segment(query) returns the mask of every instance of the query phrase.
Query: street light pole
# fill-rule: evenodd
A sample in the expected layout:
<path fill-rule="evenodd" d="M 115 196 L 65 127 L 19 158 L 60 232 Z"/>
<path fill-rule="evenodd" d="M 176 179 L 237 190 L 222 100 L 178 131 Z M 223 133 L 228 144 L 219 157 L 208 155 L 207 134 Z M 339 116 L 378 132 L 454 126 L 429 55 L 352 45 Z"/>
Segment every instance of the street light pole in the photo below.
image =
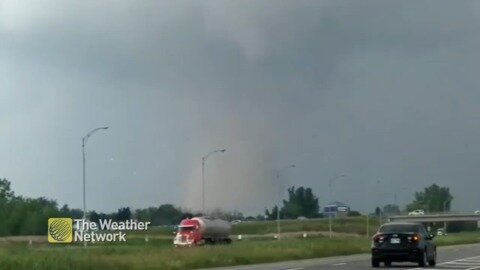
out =
<path fill-rule="evenodd" d="M 82 227 L 84 226 L 83 222 L 85 222 L 86 218 L 86 160 L 85 149 L 88 139 L 96 132 L 103 129 L 104 130 L 108 129 L 108 127 L 101 127 L 94 129 L 88 133 L 87 134 L 86 136 L 82 138 L 82 147 L 83 175 L 83 218 Z M 84 241 L 84 242 L 84 247 L 88 246 L 86 241 Z"/>
<path fill-rule="evenodd" d="M 223 149 L 219 150 L 215 150 L 202 157 L 202 215 L 205 215 L 205 165 L 207 158 L 214 154 L 220 152 L 224 153 L 226 150 L 227 149 Z"/>
<path fill-rule="evenodd" d="M 369 214 L 367 210 L 366 217 L 366 235 L 368 239 L 370 235 L 369 230 L 370 225 L 369 222 Z"/>
<path fill-rule="evenodd" d="M 276 215 L 277 215 L 276 225 L 277 227 L 277 239 L 280 240 L 280 235 L 281 231 L 280 224 L 280 212 L 281 198 L 281 194 L 282 186 L 280 183 L 280 191 L 278 195 L 279 204 L 277 207 Z M 277 182 L 280 182 L 280 173 L 284 170 L 288 169 L 289 168 L 294 168 L 297 166 L 293 164 L 291 165 L 289 165 L 277 171 L 276 176 Z"/>
<path fill-rule="evenodd" d="M 202 157 L 202 215 L 205 216 L 205 172 L 205 163 L 206 157 Z"/>
<path fill-rule="evenodd" d="M 445 216 L 446 212 L 446 205 L 450 203 L 452 199 L 451 198 L 447 198 L 443 203 L 443 213 Z M 444 232 L 442 233 L 446 234 L 447 232 L 447 223 L 445 220 L 443 225 Z"/>
<path fill-rule="evenodd" d="M 366 219 L 366 237 L 369 238 L 370 236 L 370 232 L 369 234 L 370 228 L 370 214 L 367 206 Z M 371 190 L 367 189 L 367 197 L 369 197 L 370 193 L 369 191 Z M 377 180 L 377 184 L 381 181 Z"/>
<path fill-rule="evenodd" d="M 443 213 L 446 214 L 446 206 L 451 200 L 452 199 L 448 199 L 444 201 L 443 204 Z"/>
<path fill-rule="evenodd" d="M 328 184 L 329 186 L 329 191 L 330 203 L 332 203 L 332 187 L 333 181 L 337 180 L 338 179 L 347 176 L 343 174 L 342 175 L 338 175 L 330 179 Z M 329 218 L 329 238 L 332 238 L 332 219 L 331 206 L 329 206 L 329 212 L 328 210 Z"/>
<path fill-rule="evenodd" d="M 278 199 L 279 205 L 277 206 L 276 217 L 277 237 L 278 241 L 280 238 L 280 216 L 281 194 L 281 184 L 280 187 L 280 191 L 278 195 Z M 279 182 L 279 178 L 280 178 L 278 171 L 276 175 L 277 182 Z"/>

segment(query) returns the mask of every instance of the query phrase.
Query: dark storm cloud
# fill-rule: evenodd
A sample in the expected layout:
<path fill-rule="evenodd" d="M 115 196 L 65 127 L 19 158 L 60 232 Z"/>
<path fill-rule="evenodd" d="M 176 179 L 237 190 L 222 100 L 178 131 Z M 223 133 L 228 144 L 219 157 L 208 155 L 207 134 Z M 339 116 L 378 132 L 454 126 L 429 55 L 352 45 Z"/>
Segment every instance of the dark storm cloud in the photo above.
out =
<path fill-rule="evenodd" d="M 480 204 L 476 193 L 480 144 L 476 140 L 479 133 L 478 85 L 479 5 L 474 2 L 428 1 L 201 1 L 131 3 L 126 1 L 66 3 L 52 1 L 24 3 L 0 1 L 0 98 L 1 140 L 0 171 L 12 181 L 16 192 L 30 196 L 47 196 L 79 208 L 81 187 L 80 138 L 92 127 L 108 125 L 112 128 L 91 138 L 88 150 L 89 207 L 108 211 L 124 205 L 139 207 L 171 202 L 196 209 L 200 203 L 200 157 L 213 149 L 227 147 L 227 153 L 210 157 L 207 166 L 207 206 L 242 210 L 255 214 L 274 201 L 278 185 L 273 177 L 275 169 L 294 162 L 298 166 L 282 175 L 283 185 L 308 185 L 320 194 L 322 204 L 327 201 L 327 180 L 340 173 L 348 176 L 334 185 L 335 197 L 362 210 L 393 201 L 393 191 L 397 189 L 399 202 L 406 203 L 414 191 L 433 182 L 450 186 L 455 196 L 455 208 L 468 209 Z M 390 194 L 373 201 L 364 199 L 372 193 Z"/>

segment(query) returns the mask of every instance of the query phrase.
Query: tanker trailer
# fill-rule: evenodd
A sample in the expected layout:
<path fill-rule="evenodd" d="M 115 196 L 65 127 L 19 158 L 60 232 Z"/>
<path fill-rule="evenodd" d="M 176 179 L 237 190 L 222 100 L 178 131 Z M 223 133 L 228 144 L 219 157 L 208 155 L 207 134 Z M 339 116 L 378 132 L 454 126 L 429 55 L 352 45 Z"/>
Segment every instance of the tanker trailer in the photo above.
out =
<path fill-rule="evenodd" d="M 195 217 L 191 219 L 185 219 L 180 222 L 176 235 L 173 242 L 175 246 L 191 246 L 207 244 L 227 244 L 231 243 L 230 233 L 231 231 L 231 224 L 228 222 L 220 219 L 216 219 L 209 217 Z"/>

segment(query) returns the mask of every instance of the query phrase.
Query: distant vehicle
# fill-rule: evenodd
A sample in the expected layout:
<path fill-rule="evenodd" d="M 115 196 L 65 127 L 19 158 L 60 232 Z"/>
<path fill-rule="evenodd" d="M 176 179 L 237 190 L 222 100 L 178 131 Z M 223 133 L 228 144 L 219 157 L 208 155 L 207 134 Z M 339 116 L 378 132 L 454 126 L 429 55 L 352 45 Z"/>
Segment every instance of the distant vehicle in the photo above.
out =
<path fill-rule="evenodd" d="M 474 210 L 474 214 L 480 214 L 480 210 L 476 210 L 475 212 Z"/>
<path fill-rule="evenodd" d="M 387 266 L 391 266 L 392 262 L 416 262 L 421 268 L 427 265 L 431 266 L 435 266 L 436 262 L 436 245 L 433 240 L 434 236 L 429 234 L 426 229 L 422 224 L 410 223 L 388 223 L 381 226 L 378 231 L 373 237 L 371 252 L 371 261 L 372 267 L 378 267 L 382 261 Z"/>
<path fill-rule="evenodd" d="M 231 221 L 231 224 L 234 225 L 242 223 L 242 220 L 235 220 Z"/>
<path fill-rule="evenodd" d="M 299 220 L 308 220 L 308 218 L 303 216 L 300 216 L 296 219 Z"/>
<path fill-rule="evenodd" d="M 220 219 L 216 219 L 208 217 L 195 217 L 191 219 L 185 219 L 181 221 L 173 241 L 174 247 L 183 246 L 188 246 L 188 247 L 207 244 L 217 244 L 221 243 L 228 244 L 232 241 L 230 237 L 231 229 L 231 224 L 228 222 Z"/>
<path fill-rule="evenodd" d="M 419 210 L 415 210 L 413 211 L 408 213 L 409 216 L 423 215 L 425 214 L 424 210 L 421 210 L 417 209 Z"/>
<path fill-rule="evenodd" d="M 447 235 L 446 231 L 442 228 L 438 228 L 440 229 L 437 229 L 437 235 L 440 236 Z"/>

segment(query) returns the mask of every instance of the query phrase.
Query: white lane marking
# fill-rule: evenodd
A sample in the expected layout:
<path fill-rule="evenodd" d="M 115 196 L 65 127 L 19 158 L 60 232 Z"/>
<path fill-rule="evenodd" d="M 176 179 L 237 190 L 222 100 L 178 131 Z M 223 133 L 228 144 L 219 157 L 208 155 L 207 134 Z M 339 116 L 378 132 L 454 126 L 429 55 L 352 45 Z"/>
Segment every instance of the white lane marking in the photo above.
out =
<path fill-rule="evenodd" d="M 480 256 L 474 256 L 476 257 L 471 257 L 463 258 L 455 260 L 444 262 L 436 265 L 442 265 L 458 261 L 463 260 L 477 259 L 480 258 Z"/>
<path fill-rule="evenodd" d="M 291 268 L 289 269 L 285 269 L 288 270 L 302 270 L 305 268 Z"/>
<path fill-rule="evenodd" d="M 441 263 L 438 263 L 437 266 L 441 266 L 445 267 L 449 269 L 460 269 L 471 270 L 480 269 L 480 265 L 476 264 L 464 264 L 467 262 L 462 263 L 462 261 L 469 260 L 476 260 L 480 259 L 480 256 L 475 256 L 473 257 L 462 258 L 460 259 L 454 260 Z M 411 268 L 412 270 L 415 269 L 424 269 L 422 270 L 431 269 L 435 269 L 433 268 Z M 474 266 L 471 268 L 466 268 L 464 267 Z"/>
<path fill-rule="evenodd" d="M 340 263 L 333 264 L 333 266 L 340 266 L 348 264 L 344 262 Z"/>
<path fill-rule="evenodd" d="M 468 268 L 470 266 L 466 266 L 450 265 L 443 265 L 439 267 L 442 267 L 440 268 L 436 268 L 439 269 L 462 269 L 464 270 Z M 423 268 L 418 268 L 421 269 L 425 269 Z"/>
<path fill-rule="evenodd" d="M 477 262 L 473 262 L 457 261 L 453 261 L 455 262 L 450 262 L 447 264 L 452 264 L 466 266 L 479 266 L 479 263 Z"/>

